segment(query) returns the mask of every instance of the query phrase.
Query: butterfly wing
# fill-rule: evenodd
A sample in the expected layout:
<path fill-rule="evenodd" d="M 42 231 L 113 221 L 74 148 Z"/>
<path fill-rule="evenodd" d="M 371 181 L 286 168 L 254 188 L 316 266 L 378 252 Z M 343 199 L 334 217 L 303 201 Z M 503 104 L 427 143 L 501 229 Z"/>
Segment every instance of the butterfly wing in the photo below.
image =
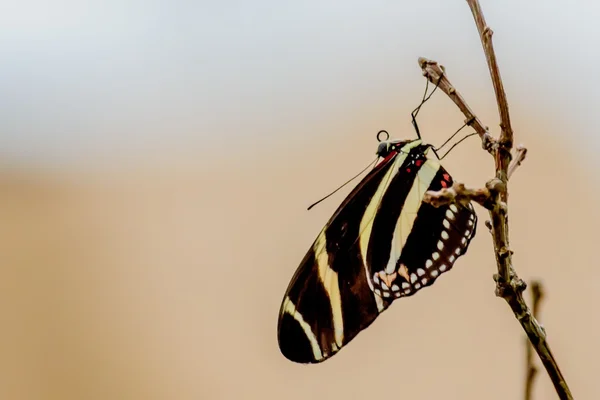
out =
<path fill-rule="evenodd" d="M 375 218 L 369 244 L 368 269 L 372 279 L 375 293 L 385 298 L 397 298 L 413 295 L 422 288 L 433 284 L 440 275 L 450 270 L 458 258 L 466 252 L 470 243 L 476 232 L 477 218 L 472 205 L 453 204 L 436 207 L 422 201 L 425 191 L 435 191 L 452 186 L 453 180 L 447 171 L 435 160 L 428 160 L 421 165 L 412 185 L 403 202 L 404 206 L 399 212 L 395 206 L 402 192 L 390 189 L 382 201 L 379 211 Z M 406 177 L 411 174 L 405 171 Z"/>
<path fill-rule="evenodd" d="M 411 273 L 416 274 L 427 265 L 442 234 L 443 219 L 449 207 L 435 208 L 421 201 L 426 190 L 436 190 L 451 183 L 451 178 L 436 161 L 427 160 L 418 140 L 403 146 L 401 151 L 394 152 L 369 173 L 346 198 L 319 234 L 297 269 L 287 289 L 280 309 L 278 325 L 278 341 L 282 354 L 292 361 L 302 363 L 318 363 L 330 358 L 368 326 L 397 298 L 416 293 L 416 282 L 410 283 Z M 465 229 L 475 212 L 469 206 L 459 213 L 444 236 L 448 235 L 446 252 L 439 252 L 435 269 L 428 268 L 429 285 L 445 270 L 449 270 L 458 254 L 450 261 L 452 246 L 465 238 Z M 396 270 L 395 283 L 377 273 L 388 268 L 388 264 L 405 265 L 406 272 L 403 278 Z M 411 286 L 410 293 L 401 289 L 405 280 Z"/>

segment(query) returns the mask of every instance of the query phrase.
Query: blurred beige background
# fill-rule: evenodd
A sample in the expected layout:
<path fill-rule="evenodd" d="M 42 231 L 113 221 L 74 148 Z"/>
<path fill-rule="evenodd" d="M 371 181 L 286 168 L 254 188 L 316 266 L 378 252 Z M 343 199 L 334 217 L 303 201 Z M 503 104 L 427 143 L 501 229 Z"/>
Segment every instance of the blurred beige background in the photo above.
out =
<path fill-rule="evenodd" d="M 0 123 L 0 316 L 0 399 L 344 399 L 375 398 L 521 399 L 524 373 L 524 334 L 507 305 L 493 295 L 494 258 L 481 207 L 478 235 L 454 270 L 420 295 L 397 302 L 345 349 L 324 364 L 309 366 L 291 364 L 279 354 L 276 337 L 277 311 L 288 281 L 319 230 L 350 188 L 308 212 L 306 207 L 363 168 L 374 156 L 376 131 L 387 128 L 394 137 L 413 137 L 409 112 L 418 104 L 424 85 L 416 60 L 420 55 L 441 61 L 453 82 L 495 135 L 498 123 L 492 87 L 470 12 L 464 1 L 416 3 L 363 2 L 285 4 L 264 2 L 211 4 L 110 2 L 85 5 L 63 1 L 51 6 L 34 1 L 2 5 L 0 45 L 6 57 L 1 70 Z M 523 279 L 541 278 L 546 290 L 541 316 L 550 344 L 577 399 L 597 399 L 600 280 L 595 244 L 600 217 L 597 206 L 598 107 L 600 98 L 586 77 L 595 75 L 598 6 L 583 2 L 515 2 L 481 2 L 494 36 L 518 142 L 530 148 L 527 160 L 510 183 L 511 238 L 515 267 Z M 477 187 L 493 174 L 493 162 L 471 138 L 443 161 L 454 178 Z M 462 124 L 463 117 L 441 92 L 422 109 L 419 121 L 425 139 L 439 145 Z M 556 398 L 543 369 L 535 386 L 535 399 Z"/>

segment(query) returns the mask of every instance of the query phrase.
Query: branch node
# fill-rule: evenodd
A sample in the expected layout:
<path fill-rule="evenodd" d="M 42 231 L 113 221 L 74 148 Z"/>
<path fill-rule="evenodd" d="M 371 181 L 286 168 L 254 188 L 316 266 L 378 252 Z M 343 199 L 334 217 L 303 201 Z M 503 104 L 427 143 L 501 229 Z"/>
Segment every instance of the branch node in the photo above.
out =
<path fill-rule="evenodd" d="M 493 31 L 489 26 L 486 26 L 483 31 L 483 35 L 488 41 L 492 37 L 494 32 Z"/>
<path fill-rule="evenodd" d="M 507 247 L 502 246 L 498 251 L 498 256 L 501 258 L 506 258 L 511 255 L 515 253 Z"/>
<path fill-rule="evenodd" d="M 506 186 L 504 182 L 497 178 L 493 178 L 486 183 L 486 187 L 490 192 L 494 196 L 506 190 Z"/>
<path fill-rule="evenodd" d="M 517 314 L 515 314 L 516 318 L 521 322 L 525 321 L 523 320 L 527 320 L 531 319 L 531 313 L 528 309 L 524 309 L 523 311 Z"/>
<path fill-rule="evenodd" d="M 490 232 L 492 232 L 493 227 L 491 222 L 490 220 L 486 220 L 485 222 L 485 226 L 487 227 Z"/>
<path fill-rule="evenodd" d="M 508 207 L 506 202 L 500 201 L 498 203 L 498 211 L 503 214 L 506 215 L 508 211 Z"/>
<path fill-rule="evenodd" d="M 519 278 L 516 279 L 513 279 L 512 283 L 513 281 L 514 288 L 517 293 L 521 293 L 526 290 L 527 286 L 527 283 L 523 280 Z M 515 254 L 511 251 L 510 252 L 511 254 Z"/>

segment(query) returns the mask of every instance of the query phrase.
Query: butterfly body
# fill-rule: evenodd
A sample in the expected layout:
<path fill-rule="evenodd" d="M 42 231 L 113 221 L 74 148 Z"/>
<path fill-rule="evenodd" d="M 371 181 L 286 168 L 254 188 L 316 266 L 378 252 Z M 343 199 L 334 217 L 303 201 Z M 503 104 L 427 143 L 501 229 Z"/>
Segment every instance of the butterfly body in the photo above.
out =
<path fill-rule="evenodd" d="M 423 201 L 425 192 L 451 186 L 452 178 L 439 162 L 426 156 L 430 147 L 418 140 L 409 140 L 380 142 L 377 151 L 382 160 L 362 179 L 345 199 L 318 235 L 297 269 L 286 291 L 280 308 L 278 324 L 278 342 L 282 354 L 291 361 L 302 363 L 318 363 L 330 358 L 368 326 L 398 298 L 414 295 L 423 288 L 431 285 L 444 273 L 450 270 L 458 257 L 465 253 L 475 233 L 477 218 L 472 205 L 449 204 L 437 208 Z"/>

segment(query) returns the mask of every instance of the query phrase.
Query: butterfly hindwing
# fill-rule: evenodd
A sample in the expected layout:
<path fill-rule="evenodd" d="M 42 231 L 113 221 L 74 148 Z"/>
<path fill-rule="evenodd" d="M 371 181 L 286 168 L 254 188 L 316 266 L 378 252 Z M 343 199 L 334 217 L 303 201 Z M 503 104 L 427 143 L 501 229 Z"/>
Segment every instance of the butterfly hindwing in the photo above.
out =
<path fill-rule="evenodd" d="M 474 232 L 476 220 L 471 206 L 447 206 L 436 208 L 421 201 L 426 190 L 436 190 L 452 184 L 451 178 L 438 162 L 425 158 L 426 146 L 422 146 L 420 140 L 402 142 L 356 186 L 343 202 L 319 234 L 298 268 L 287 289 L 280 309 L 278 325 L 278 339 L 281 352 L 290 360 L 302 363 L 316 363 L 324 361 L 335 354 L 361 331 L 367 327 L 397 298 L 413 294 L 422 287 L 430 285 L 440 274 L 449 269 L 460 254 L 455 254 L 456 248 L 463 254 Z M 448 218 L 451 207 L 459 207 L 452 218 Z M 441 240 L 445 247 L 437 249 Z"/>
<path fill-rule="evenodd" d="M 394 238 L 390 244 L 383 236 L 379 241 L 373 240 L 373 246 L 378 246 L 381 251 L 379 257 L 384 259 L 385 264 L 373 261 L 369 264 L 373 277 L 376 292 L 384 296 L 396 298 L 413 295 L 422 288 L 431 285 L 442 274 L 450 270 L 460 255 L 465 253 L 476 231 L 477 217 L 471 204 L 466 205 L 454 204 L 435 207 L 422 201 L 418 207 L 404 208 L 397 222 Z M 434 192 L 453 185 L 452 178 L 440 164 L 433 160 L 429 160 L 421 167 L 414 190 L 418 185 Z M 424 193 L 419 190 L 415 196 L 422 199 Z M 407 230 L 407 220 L 412 223 Z M 387 247 L 380 243 L 388 243 Z M 391 246 L 392 250 L 386 253 Z"/>

